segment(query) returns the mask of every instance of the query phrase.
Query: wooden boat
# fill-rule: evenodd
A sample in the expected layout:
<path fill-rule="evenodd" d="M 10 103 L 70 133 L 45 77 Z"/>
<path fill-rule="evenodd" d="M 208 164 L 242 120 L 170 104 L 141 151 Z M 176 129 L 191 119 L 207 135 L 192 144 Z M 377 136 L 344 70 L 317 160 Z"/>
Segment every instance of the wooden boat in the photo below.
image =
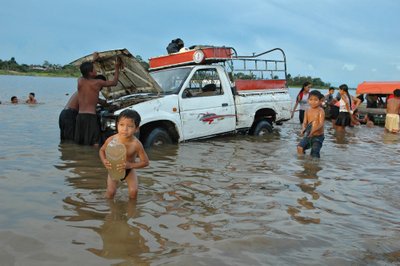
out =
<path fill-rule="evenodd" d="M 366 104 L 359 106 L 358 110 L 361 116 L 368 114 L 374 118 L 374 123 L 382 126 L 385 122 L 386 110 L 386 105 L 387 97 L 392 94 L 395 89 L 400 89 L 400 81 L 372 81 L 374 82 L 369 81 L 365 81 L 361 83 L 357 86 L 356 94 L 366 94 L 366 100 L 370 96 L 374 96 L 377 98 L 381 99 L 381 103 L 375 108 L 368 108 Z"/>

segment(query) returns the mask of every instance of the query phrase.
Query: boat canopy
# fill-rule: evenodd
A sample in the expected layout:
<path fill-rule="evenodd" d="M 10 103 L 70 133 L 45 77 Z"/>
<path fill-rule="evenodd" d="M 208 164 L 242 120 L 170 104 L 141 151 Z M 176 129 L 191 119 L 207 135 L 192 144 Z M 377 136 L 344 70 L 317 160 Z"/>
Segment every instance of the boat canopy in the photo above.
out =
<path fill-rule="evenodd" d="M 124 67 L 120 72 L 117 86 L 113 87 L 103 88 L 101 91 L 102 95 L 108 100 L 112 99 L 116 99 L 123 96 L 134 94 L 143 93 L 160 94 L 161 90 L 160 86 L 157 83 L 135 57 L 126 49 L 120 49 L 118 50 L 113 50 L 101 52 L 98 53 L 98 58 L 93 62 L 98 73 L 104 75 L 107 80 L 112 80 L 114 75 L 116 58 L 119 57 L 123 62 Z M 78 59 L 70 63 L 71 64 L 79 67 L 84 61 L 93 61 L 93 54 L 91 54 Z"/>
<path fill-rule="evenodd" d="M 400 89 L 400 81 L 389 81 L 387 82 L 363 82 L 358 85 L 356 92 L 358 94 L 393 94 L 394 89 Z"/>

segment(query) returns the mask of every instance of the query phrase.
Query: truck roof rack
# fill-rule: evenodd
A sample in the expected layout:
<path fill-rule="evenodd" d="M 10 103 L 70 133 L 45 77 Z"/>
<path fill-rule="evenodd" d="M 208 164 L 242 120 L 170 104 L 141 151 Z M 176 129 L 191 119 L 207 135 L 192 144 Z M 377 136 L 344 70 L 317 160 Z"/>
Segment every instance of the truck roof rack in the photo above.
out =
<path fill-rule="evenodd" d="M 257 76 L 259 80 L 267 78 L 274 79 L 274 75 L 280 72 L 285 73 L 279 78 L 286 79 L 287 73 L 285 52 L 280 48 L 276 48 L 257 54 L 245 56 L 238 56 L 235 48 L 222 46 L 222 47 L 198 45 L 190 47 L 190 50 L 151 58 L 149 60 L 150 67 L 149 70 L 151 71 L 174 67 L 187 65 L 208 64 L 221 63 L 226 66 L 227 72 L 241 72 L 250 73 Z M 275 52 L 281 52 L 279 59 L 264 59 L 263 56 Z"/>
<path fill-rule="evenodd" d="M 174 67 L 187 65 L 206 64 L 210 64 L 224 61 L 229 60 L 236 55 L 236 51 L 231 47 L 224 47 L 207 46 L 200 45 L 196 46 L 192 46 L 188 51 L 182 52 L 174 53 L 157 57 L 149 58 L 150 71 Z"/>

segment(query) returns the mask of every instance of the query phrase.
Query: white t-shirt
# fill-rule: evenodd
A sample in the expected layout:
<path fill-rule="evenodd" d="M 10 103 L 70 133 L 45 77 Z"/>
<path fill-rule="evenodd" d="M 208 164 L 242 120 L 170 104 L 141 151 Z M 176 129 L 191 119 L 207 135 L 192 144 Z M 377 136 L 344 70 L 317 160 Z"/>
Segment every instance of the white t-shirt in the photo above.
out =
<path fill-rule="evenodd" d="M 309 93 L 304 93 L 303 91 L 303 96 L 301 100 L 299 102 L 299 109 L 302 110 L 307 110 L 309 107 L 308 103 Z"/>

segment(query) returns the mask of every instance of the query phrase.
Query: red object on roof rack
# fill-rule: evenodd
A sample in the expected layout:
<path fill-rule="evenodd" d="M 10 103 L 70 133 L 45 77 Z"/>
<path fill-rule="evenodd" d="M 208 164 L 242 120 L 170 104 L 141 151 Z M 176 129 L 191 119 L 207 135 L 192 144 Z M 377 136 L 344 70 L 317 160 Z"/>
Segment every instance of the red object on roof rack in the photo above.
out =
<path fill-rule="evenodd" d="M 167 55 L 163 56 L 155 57 L 149 59 L 150 70 L 156 70 L 170 67 L 174 67 L 178 66 L 198 64 L 205 63 L 212 63 L 224 61 L 232 59 L 232 58 L 235 53 L 233 48 L 229 47 L 198 46 L 193 49 L 184 52 L 180 52 Z"/>

